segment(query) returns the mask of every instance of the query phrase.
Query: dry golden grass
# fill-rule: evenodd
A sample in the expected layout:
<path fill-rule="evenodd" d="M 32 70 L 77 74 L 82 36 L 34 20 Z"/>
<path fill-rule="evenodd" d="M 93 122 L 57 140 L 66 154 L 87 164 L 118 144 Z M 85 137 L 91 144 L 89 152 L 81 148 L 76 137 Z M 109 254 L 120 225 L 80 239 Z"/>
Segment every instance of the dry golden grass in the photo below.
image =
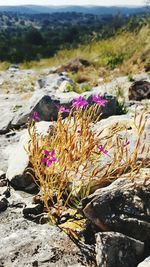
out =
<path fill-rule="evenodd" d="M 89 169 L 92 164 L 95 149 L 99 143 L 99 138 L 91 130 L 91 112 L 92 106 L 90 109 L 86 109 L 83 113 L 81 109 L 77 111 L 71 111 L 67 119 L 63 120 L 60 112 L 58 118 L 58 119 L 54 126 L 47 136 L 38 136 L 33 125 L 28 129 L 31 137 L 31 141 L 29 145 L 29 151 L 30 161 L 33 166 L 36 178 L 42 191 L 45 204 L 48 209 L 50 199 L 52 205 L 57 211 L 57 215 L 60 217 L 68 203 L 71 202 L 71 197 L 84 188 L 84 196 L 89 189 L 89 183 L 92 176 L 92 172 L 88 181 L 86 177 L 93 171 Z M 57 161 L 48 168 L 40 162 L 44 156 L 42 152 L 45 150 L 51 151 L 55 150 Z M 93 118 L 95 115 L 95 109 L 92 113 Z M 49 209 L 49 211 L 52 221 L 53 217 Z"/>
<path fill-rule="evenodd" d="M 117 124 L 111 128 L 109 135 L 104 136 L 101 130 L 98 134 L 92 130 L 95 122 L 101 117 L 97 116 L 100 111 L 98 106 L 95 104 L 83 110 L 81 109 L 76 110 L 72 109 L 69 115 L 66 119 L 62 119 L 61 112 L 58 116 L 58 120 L 54 123 L 54 127 L 50 129 L 46 136 L 39 135 L 36 131 L 35 123 L 29 123 L 29 129 L 30 139 L 28 150 L 30 162 L 32 166 L 34 174 L 33 178 L 40 188 L 43 200 L 52 222 L 57 225 L 61 223 L 61 218 L 68 209 L 76 208 L 80 200 L 84 197 L 95 191 L 96 189 L 107 185 L 118 178 L 125 175 L 128 178 L 132 179 L 139 173 L 141 168 L 149 166 L 149 145 L 146 145 L 146 136 L 145 132 L 146 118 L 143 113 L 137 122 L 136 114 L 133 121 L 136 131 L 137 136 L 134 149 L 131 153 L 129 141 L 125 137 L 123 141 L 118 134 L 120 130 Z M 48 167 L 42 161 L 44 154 L 44 150 L 48 150 L 51 153 L 54 149 L 56 160 Z M 69 228 L 70 233 L 73 234 L 73 229 L 76 225 L 76 221 L 71 220 L 72 223 L 66 223 L 61 226 L 67 233 Z M 102 151 L 98 149 L 98 145 L 103 145 Z M 78 222 L 80 226 L 85 222 L 81 219 L 81 224 Z M 109 150 L 112 151 L 110 157 Z M 106 157 L 108 159 L 104 165 Z M 105 152 L 107 148 L 108 152 Z"/>

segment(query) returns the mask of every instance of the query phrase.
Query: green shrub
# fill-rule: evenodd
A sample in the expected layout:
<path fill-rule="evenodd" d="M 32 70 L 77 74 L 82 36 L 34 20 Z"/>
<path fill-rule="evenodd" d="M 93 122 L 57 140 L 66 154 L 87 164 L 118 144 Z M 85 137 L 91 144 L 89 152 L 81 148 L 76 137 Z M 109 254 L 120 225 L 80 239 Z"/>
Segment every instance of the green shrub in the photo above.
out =
<path fill-rule="evenodd" d="M 113 69 L 119 65 L 121 65 L 122 64 L 124 59 L 124 55 L 122 54 L 117 54 L 119 55 L 114 55 L 110 56 L 110 58 L 108 60 L 107 65 L 112 69 Z"/>
<path fill-rule="evenodd" d="M 89 91 L 93 88 L 87 83 L 79 85 L 78 83 L 73 83 L 73 85 L 71 85 L 71 84 L 67 86 L 67 91 L 69 92 L 73 91 L 80 94 L 87 91 Z"/>
<path fill-rule="evenodd" d="M 130 82 L 134 82 L 134 79 L 132 75 L 130 73 L 128 76 L 128 81 Z"/>

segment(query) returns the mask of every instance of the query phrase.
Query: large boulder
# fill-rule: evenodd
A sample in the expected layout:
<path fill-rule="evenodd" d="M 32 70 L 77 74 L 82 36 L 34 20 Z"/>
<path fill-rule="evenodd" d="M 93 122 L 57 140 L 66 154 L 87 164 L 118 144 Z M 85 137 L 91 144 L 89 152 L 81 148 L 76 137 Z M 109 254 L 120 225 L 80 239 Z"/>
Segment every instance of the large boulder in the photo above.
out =
<path fill-rule="evenodd" d="M 37 90 L 33 95 L 29 101 L 28 105 L 27 106 L 20 109 L 15 115 L 11 122 L 11 127 L 14 128 L 18 128 L 26 124 L 28 120 L 28 118 L 32 117 L 33 112 L 37 112 L 39 117 L 39 120 L 46 121 L 52 121 L 57 119 L 59 107 L 62 105 L 68 107 L 72 104 L 72 100 L 76 97 L 78 97 L 78 94 L 74 92 L 66 93 L 60 93 L 60 92 L 53 94 L 55 93 L 50 93 L 46 91 Z"/>
<path fill-rule="evenodd" d="M 147 81 L 146 81 L 140 80 L 142 81 L 137 81 L 132 84 L 129 89 L 129 93 L 128 94 L 129 100 L 133 100 L 140 101 L 143 99 L 150 99 L 150 83 Z"/>
<path fill-rule="evenodd" d="M 120 178 L 114 182 L 110 185 L 106 187 L 99 189 L 94 193 L 81 201 L 79 208 L 80 212 L 102 231 L 114 231 L 119 232 L 139 240 L 144 241 L 150 240 L 150 182 L 144 185 L 144 180 L 141 180 L 136 183 L 128 178 Z"/>
<path fill-rule="evenodd" d="M 104 233 L 100 233 L 96 234 L 96 258 L 97 266 L 100 267 L 128 267 L 133 266 L 131 267 L 136 267 L 143 255 L 144 249 L 144 243 L 124 235 L 119 233 L 113 232 L 102 232 Z"/>

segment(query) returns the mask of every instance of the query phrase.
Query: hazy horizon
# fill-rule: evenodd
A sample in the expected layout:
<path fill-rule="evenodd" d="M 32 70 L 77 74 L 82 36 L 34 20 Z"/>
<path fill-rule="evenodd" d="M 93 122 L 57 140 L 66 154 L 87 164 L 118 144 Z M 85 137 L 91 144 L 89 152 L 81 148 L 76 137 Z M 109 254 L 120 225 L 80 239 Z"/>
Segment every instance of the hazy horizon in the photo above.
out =
<path fill-rule="evenodd" d="M 84 5 L 88 5 L 95 6 L 93 5 L 104 6 L 138 6 L 145 5 L 145 2 L 147 1 L 141 0 L 137 0 L 135 4 L 135 1 L 133 0 L 123 0 L 120 4 L 120 1 L 118 0 L 114 1 L 110 0 L 100 0 L 102 1 L 96 0 L 92 0 L 94 1 L 88 0 L 65 0 L 67 1 L 59 0 L 55 0 L 55 4 L 53 1 L 47 0 L 43 0 L 41 5 L 41 1 L 39 0 L 24 0 L 20 2 L 19 0 L 8 0 L 6 4 L 6 0 L 0 0 L 0 6 L 6 6 L 25 5 L 37 5 L 44 6 L 44 5 L 48 6 L 52 6 L 71 5 L 78 5 L 82 6 Z"/>

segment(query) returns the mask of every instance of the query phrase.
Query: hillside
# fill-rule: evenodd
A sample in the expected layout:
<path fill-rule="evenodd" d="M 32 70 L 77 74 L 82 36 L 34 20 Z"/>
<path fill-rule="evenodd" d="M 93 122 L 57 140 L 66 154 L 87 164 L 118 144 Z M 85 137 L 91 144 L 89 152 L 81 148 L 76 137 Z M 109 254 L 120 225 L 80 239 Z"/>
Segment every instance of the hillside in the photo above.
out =
<path fill-rule="evenodd" d="M 110 14 L 114 15 L 118 13 L 128 15 L 133 14 L 146 12 L 146 8 L 144 6 L 142 7 L 124 7 L 114 6 L 110 7 L 100 6 L 65 6 L 67 5 L 61 6 L 49 6 L 27 5 L 24 5 L 20 6 L 0 6 L 0 12 L 10 12 L 24 14 L 38 14 L 43 13 L 68 12 L 73 12 L 89 14 L 102 15 L 106 14 Z"/>
<path fill-rule="evenodd" d="M 83 45 L 78 48 L 74 49 L 68 49 L 59 51 L 55 56 L 47 59 L 42 59 L 38 61 L 34 61 L 28 62 L 21 64 L 21 68 L 41 68 L 53 66 L 57 67 L 61 65 L 67 65 L 71 61 L 76 58 L 81 58 L 86 60 L 89 62 L 88 66 L 84 66 L 84 65 L 75 72 L 70 69 L 70 76 L 77 82 L 88 82 L 92 85 L 96 85 L 99 78 L 103 76 L 103 79 L 109 80 L 120 75 L 131 75 L 145 69 L 148 71 L 150 68 L 150 28 L 149 24 L 141 28 L 136 32 L 125 32 L 121 33 L 114 37 L 110 38 L 106 40 L 98 41 L 94 41 L 89 44 Z"/>
<path fill-rule="evenodd" d="M 116 36 L 121 33 L 126 32 L 134 32 L 140 29 L 144 25 L 146 24 L 147 14 L 124 15 L 119 13 L 115 15 L 112 14 L 108 15 L 99 15 L 78 13 L 74 12 L 46 14 L 26 14 L 8 13 L 2 12 L 0 15 L 0 61 L 7 61 L 13 63 L 17 63 L 28 62 L 34 60 L 40 60 L 44 58 L 48 58 L 53 56 L 60 51 L 65 49 L 69 50 L 78 48 L 84 45 L 86 46 L 94 40 L 98 42 L 100 41 L 109 39 Z"/>

